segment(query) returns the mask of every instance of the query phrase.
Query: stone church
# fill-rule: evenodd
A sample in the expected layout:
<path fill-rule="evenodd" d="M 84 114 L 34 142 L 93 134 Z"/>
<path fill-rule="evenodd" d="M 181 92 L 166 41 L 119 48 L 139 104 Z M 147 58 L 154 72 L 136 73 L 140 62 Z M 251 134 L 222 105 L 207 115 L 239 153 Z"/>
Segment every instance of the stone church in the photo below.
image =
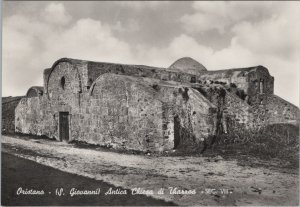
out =
<path fill-rule="evenodd" d="M 296 106 L 273 94 L 274 80 L 267 68 L 260 66 L 212 71 L 208 71 L 204 66 L 191 58 L 186 57 L 176 61 L 168 68 L 160 68 L 141 65 L 128 65 L 63 58 L 58 60 L 49 68 L 44 70 L 44 87 L 33 86 L 29 89 L 25 97 L 21 99 L 15 110 L 15 131 L 20 133 L 46 136 L 61 141 L 78 141 L 121 149 L 128 149 L 142 151 L 154 151 L 158 152 L 190 145 L 200 145 L 211 137 L 224 133 L 232 133 L 236 130 L 258 129 L 269 124 L 282 123 L 298 124 L 299 110 Z"/>

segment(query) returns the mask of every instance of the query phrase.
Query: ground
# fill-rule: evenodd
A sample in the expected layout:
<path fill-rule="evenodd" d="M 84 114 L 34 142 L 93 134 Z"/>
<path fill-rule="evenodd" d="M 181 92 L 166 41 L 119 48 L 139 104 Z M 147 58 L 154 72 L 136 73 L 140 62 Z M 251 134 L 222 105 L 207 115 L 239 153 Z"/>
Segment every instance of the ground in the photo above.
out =
<path fill-rule="evenodd" d="M 118 206 L 125 205 L 134 205 L 169 206 L 174 204 L 155 199 L 142 195 L 116 195 L 104 196 L 103 194 L 97 195 L 88 195 L 90 196 L 80 195 L 72 196 L 68 193 L 75 185 L 77 189 L 95 189 L 99 188 L 104 192 L 108 191 L 109 188 L 115 188 L 115 186 L 110 185 L 102 181 L 96 181 L 92 179 L 56 170 L 52 168 L 39 164 L 35 162 L 4 153 L 2 153 L 2 176 L 3 180 L 2 193 L 2 206 L 21 205 L 33 206 L 40 205 L 45 205 L 49 206 L 58 205 L 58 206 L 65 205 L 74 205 L 78 206 L 87 205 L 114 205 Z M 21 186 L 24 188 L 45 189 L 46 194 L 42 196 L 30 195 L 23 195 L 13 196 L 16 192 L 16 190 Z M 56 189 L 60 189 L 64 185 L 65 195 L 59 196 L 55 194 Z"/>
<path fill-rule="evenodd" d="M 274 167 L 267 167 L 263 165 L 239 165 L 237 159 L 232 159 L 226 160 L 219 156 L 204 157 L 198 156 L 175 156 L 133 155 L 98 149 L 83 148 L 76 145 L 53 141 L 45 139 L 18 138 L 2 136 L 2 147 L 3 152 L 31 160 L 44 165 L 66 172 L 106 182 L 112 185 L 128 189 L 132 189 L 136 187 L 148 190 L 153 190 L 154 194 L 149 197 L 171 201 L 178 205 L 252 205 L 292 205 L 297 206 L 299 201 L 299 190 L 298 188 L 299 182 L 298 170 L 284 170 Z M 168 188 L 171 187 L 183 190 L 195 190 L 196 194 L 182 195 L 184 194 L 170 194 Z M 156 194 L 160 188 L 166 189 L 164 194 Z"/>

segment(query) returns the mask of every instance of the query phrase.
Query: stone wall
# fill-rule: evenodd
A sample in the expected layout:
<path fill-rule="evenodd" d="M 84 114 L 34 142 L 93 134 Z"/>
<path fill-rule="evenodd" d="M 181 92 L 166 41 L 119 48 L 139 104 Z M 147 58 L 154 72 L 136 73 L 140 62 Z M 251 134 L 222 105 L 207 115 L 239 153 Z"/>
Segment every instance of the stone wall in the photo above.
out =
<path fill-rule="evenodd" d="M 47 94 L 50 100 L 61 105 L 69 105 L 74 106 L 79 104 L 78 99 L 79 95 L 78 94 L 82 92 L 82 84 L 81 86 L 82 80 L 82 76 L 77 68 L 73 65 L 67 62 L 61 62 L 57 65 L 56 65 L 54 69 L 50 75 L 48 79 Z"/>
<path fill-rule="evenodd" d="M 42 103 L 46 101 L 46 99 L 42 97 L 32 97 L 28 98 L 22 98 L 20 102 L 15 111 L 16 111 L 15 122 L 16 123 L 15 128 L 16 132 L 18 132 L 26 134 L 41 135 L 45 135 L 45 132 L 48 131 L 47 135 L 51 134 L 51 130 L 53 133 L 55 129 L 50 130 L 50 126 L 52 125 L 48 125 L 48 120 L 46 115 L 48 110 L 47 108 L 43 108 L 44 104 Z"/>
<path fill-rule="evenodd" d="M 253 124 L 253 119 L 251 111 L 251 106 L 246 103 L 248 102 L 241 100 L 238 96 L 233 93 L 226 91 L 225 101 L 225 105 L 223 113 L 224 113 L 224 120 L 226 120 L 227 127 L 229 132 L 233 130 L 232 127 L 234 127 L 234 130 L 242 130 L 252 128 L 255 124 L 254 122 Z M 230 124 L 235 124 L 231 127 Z"/>
<path fill-rule="evenodd" d="M 46 68 L 48 69 L 44 69 L 43 74 L 43 81 L 44 93 L 47 94 L 48 79 L 50 74 L 52 70 L 52 68 Z"/>
<path fill-rule="evenodd" d="M 121 76 L 110 74 L 105 74 L 97 79 L 91 87 L 90 94 L 87 94 L 81 106 L 81 113 L 72 116 L 72 135 L 73 139 L 101 145 L 109 145 L 118 148 L 130 149 L 144 151 L 162 151 L 164 147 L 162 140 L 162 104 L 159 100 L 155 98 L 156 94 L 154 90 L 146 86 L 142 83 L 131 77 Z"/>
<path fill-rule="evenodd" d="M 160 92 L 161 99 L 163 102 L 163 123 L 164 139 L 170 147 L 168 148 L 193 147 L 197 147 L 201 149 L 203 148 L 204 143 L 210 136 L 215 134 L 216 113 L 216 107 L 211 103 L 202 95 L 196 90 L 192 88 L 180 86 L 175 87 L 171 87 L 167 85 L 157 85 L 156 90 Z"/>
<path fill-rule="evenodd" d="M 16 123 L 16 131 L 27 134 L 43 135 L 60 140 L 58 132 L 59 124 L 59 112 L 69 112 L 71 118 L 73 113 L 77 113 L 83 96 L 82 91 L 82 79 L 84 71 L 83 68 L 79 70 L 77 66 L 81 66 L 80 63 L 74 64 L 68 61 L 61 61 L 54 64 L 53 68 L 44 70 L 44 78 L 46 81 L 45 87 L 45 92 L 42 96 L 30 98 L 24 98 L 20 103 L 16 109 L 16 115 L 15 119 Z"/>
<path fill-rule="evenodd" d="M 48 69 L 44 70 L 44 81 L 46 81 L 45 85 L 44 83 L 45 88 L 45 92 L 48 96 L 49 98 L 51 88 L 53 84 L 61 81 L 61 79 L 64 75 L 68 76 L 68 80 L 66 81 L 75 81 L 74 84 L 76 84 L 76 93 L 87 92 L 88 90 L 88 86 L 87 88 L 88 83 L 87 70 L 87 62 L 78 60 L 64 58 L 55 62 L 51 69 L 50 70 Z"/>
<path fill-rule="evenodd" d="M 275 95 L 273 95 L 268 97 L 268 99 L 266 107 L 266 120 L 268 124 L 280 123 L 284 123 L 299 124 L 299 108 L 285 100 Z"/>
<path fill-rule="evenodd" d="M 226 85 L 234 84 L 238 87 L 246 92 L 248 90 L 247 77 L 248 71 L 246 71 L 250 69 L 244 68 L 246 69 L 233 69 L 225 70 L 209 71 L 205 71 L 201 72 L 201 80 L 203 84 L 209 83 L 212 81 L 217 81 L 222 82 L 228 84 Z"/>
<path fill-rule="evenodd" d="M 152 67 L 141 65 L 133 65 L 119 64 L 99 62 L 88 61 L 72 59 L 68 58 L 63 58 L 58 60 L 53 64 L 52 68 L 44 70 L 44 81 L 45 93 L 48 93 L 48 89 L 49 81 L 52 75 L 53 71 L 66 67 L 72 68 L 77 71 L 78 74 L 80 74 L 82 88 L 82 92 L 87 91 L 93 82 L 101 75 L 106 73 L 110 73 L 130 76 L 139 77 L 145 77 L 157 79 L 167 81 L 173 81 L 189 83 L 192 82 L 197 82 L 199 78 L 197 76 L 167 69 L 163 68 Z"/>
<path fill-rule="evenodd" d="M 3 134 L 10 133 L 14 133 L 15 131 L 15 109 L 19 103 L 22 98 L 21 96 L 19 97 L 3 97 L 2 100 L 2 122 L 1 120 L 2 126 L 2 132 Z"/>
<path fill-rule="evenodd" d="M 75 140 L 117 148 L 144 151 L 160 151 L 183 147 L 198 147 L 202 149 L 207 140 L 212 140 L 218 135 L 226 133 L 233 135 L 247 129 L 259 128 L 268 124 L 294 122 L 298 118 L 299 109 L 273 94 L 274 79 L 269 73 L 267 69 L 261 66 L 247 68 L 217 71 L 202 71 L 200 76 L 196 76 L 166 69 L 137 65 L 126 65 L 85 61 L 64 58 L 55 62 L 51 68 L 44 71 L 44 95 L 37 90 L 29 89 L 27 98 L 22 98 L 15 111 L 15 128 L 17 132 L 39 135 L 43 135 L 60 140 L 59 133 L 59 112 L 68 112 L 69 130 L 69 141 Z"/>
<path fill-rule="evenodd" d="M 197 90 L 204 96 L 212 103 L 216 106 L 217 110 L 216 127 L 216 134 L 229 133 L 234 133 L 241 130 L 248 129 L 253 127 L 253 118 L 251 114 L 251 106 L 247 104 L 247 102 L 243 100 L 235 94 L 235 91 L 232 91 L 220 84 L 203 84 L 194 88 Z"/>
<path fill-rule="evenodd" d="M 29 90 L 26 95 L 28 97 L 37 97 L 38 95 L 37 91 L 33 89 L 29 89 Z"/>
<path fill-rule="evenodd" d="M 196 82 L 198 78 L 194 75 L 184 73 L 176 71 L 168 70 L 168 69 L 152 67 L 140 65 L 129 65 L 115 64 L 107 63 L 89 62 L 88 65 L 88 76 L 90 81 L 93 81 L 98 77 L 103 74 L 107 73 L 111 73 L 130 76 L 137 77 L 145 77 L 162 80 L 167 81 L 174 81 L 178 82 L 191 83 L 189 82 L 194 81 Z"/>
<path fill-rule="evenodd" d="M 59 70 L 60 67 L 64 68 L 66 64 L 75 71 L 76 70 L 78 75 L 80 78 L 79 82 L 81 86 L 81 91 L 84 92 L 88 91 L 92 83 L 100 76 L 106 73 L 111 73 L 136 77 L 147 77 L 153 79 L 168 81 L 173 81 L 181 83 L 198 83 L 203 84 L 213 82 L 220 82 L 238 88 L 239 92 L 250 105 L 265 103 L 268 94 L 273 94 L 274 82 L 274 78 L 269 74 L 268 69 L 262 66 L 258 66 L 254 67 L 224 70 L 214 71 L 201 71 L 199 76 L 197 76 L 177 71 L 173 71 L 169 69 L 145 66 L 141 65 L 131 65 L 107 63 L 99 62 L 85 61 L 63 58 L 55 63 L 50 71 L 47 68 L 44 72 L 44 79 L 48 79 L 46 86 L 47 88 L 52 75 L 52 71 Z M 46 94 L 49 90 L 45 90 Z"/>
<path fill-rule="evenodd" d="M 63 76 L 67 79 L 77 76 L 68 74 L 73 73 L 68 65 L 58 71 L 52 73 L 48 86 L 50 98 L 46 96 L 27 98 L 22 99 L 16 110 L 16 131 L 27 134 L 45 135 L 49 137 L 59 139 L 58 131 L 59 119 L 58 115 L 60 111 L 69 112 L 70 132 L 70 140 L 84 141 L 93 144 L 109 146 L 116 148 L 139 150 L 140 151 L 160 151 L 173 149 L 175 136 L 174 129 L 174 117 L 178 117 L 181 131 L 179 135 L 179 139 L 191 138 L 190 145 L 198 144 L 206 139 L 209 135 L 214 133 L 215 115 L 211 109 L 215 107 L 197 91 L 191 88 L 181 87 L 174 87 L 166 82 L 156 87 L 153 86 L 150 79 L 138 78 L 117 75 L 108 73 L 101 76 L 94 82 L 90 89 L 89 93 L 76 93 L 77 89 L 76 80 L 66 82 L 63 90 L 58 80 Z"/>
<path fill-rule="evenodd" d="M 248 98 L 247 102 L 251 105 L 255 107 L 258 105 L 266 105 L 268 96 L 273 94 L 274 92 L 274 79 L 269 73 L 267 69 L 263 67 L 259 67 L 259 68 L 252 72 L 248 74 L 248 82 L 249 86 L 248 93 L 249 98 Z"/>
<path fill-rule="evenodd" d="M 273 94 L 274 84 L 274 78 L 271 76 L 266 68 L 262 66 L 258 66 L 256 67 L 244 68 L 238 69 L 234 69 L 215 71 L 206 71 L 201 73 L 200 79 L 202 79 L 201 83 L 221 82 L 228 86 L 232 86 L 237 88 L 241 94 L 245 94 L 245 99 L 249 105 L 254 105 L 263 103 L 266 104 L 267 95 Z"/>
<path fill-rule="evenodd" d="M 34 97 L 41 96 L 43 95 L 44 87 L 36 86 L 32 86 L 34 87 L 29 88 L 26 94 L 26 97 Z"/>

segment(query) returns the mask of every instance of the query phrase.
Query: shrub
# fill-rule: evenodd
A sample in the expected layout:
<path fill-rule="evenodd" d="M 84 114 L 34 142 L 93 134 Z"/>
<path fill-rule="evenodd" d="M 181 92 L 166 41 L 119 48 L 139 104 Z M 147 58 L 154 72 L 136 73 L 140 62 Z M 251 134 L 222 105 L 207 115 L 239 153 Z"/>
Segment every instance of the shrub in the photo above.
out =
<path fill-rule="evenodd" d="M 298 166 L 299 142 L 299 126 L 295 126 L 290 124 L 272 124 L 274 125 L 269 125 L 258 130 L 239 130 L 233 131 L 228 134 L 222 134 L 217 137 L 216 142 L 214 147 L 219 147 L 223 149 L 228 152 L 242 154 L 255 156 L 264 159 L 277 158 L 282 160 L 286 160 Z"/>

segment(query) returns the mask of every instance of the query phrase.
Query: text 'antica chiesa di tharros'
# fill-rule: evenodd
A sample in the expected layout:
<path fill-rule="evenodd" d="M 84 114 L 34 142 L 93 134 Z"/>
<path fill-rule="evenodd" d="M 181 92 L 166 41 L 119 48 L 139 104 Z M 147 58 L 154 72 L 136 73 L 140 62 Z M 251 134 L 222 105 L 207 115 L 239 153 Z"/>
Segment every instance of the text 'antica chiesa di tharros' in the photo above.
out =
<path fill-rule="evenodd" d="M 56 61 L 52 67 L 44 70 L 44 87 L 33 86 L 29 89 L 25 97 L 21 99 L 15 110 L 15 130 L 20 133 L 38 135 L 42 135 L 62 141 L 78 141 L 105 146 L 111 146 L 118 149 L 158 152 L 177 148 L 182 145 L 202 145 L 211 137 L 224 133 L 233 134 L 241 130 L 256 130 L 267 125 L 277 123 L 286 123 L 295 124 L 299 123 L 299 108 L 274 94 L 274 79 L 269 73 L 268 69 L 262 66 L 211 71 L 207 70 L 203 65 L 191 58 L 186 57 L 176 61 L 168 68 L 160 68 L 141 65 L 128 65 L 63 58 Z"/>

